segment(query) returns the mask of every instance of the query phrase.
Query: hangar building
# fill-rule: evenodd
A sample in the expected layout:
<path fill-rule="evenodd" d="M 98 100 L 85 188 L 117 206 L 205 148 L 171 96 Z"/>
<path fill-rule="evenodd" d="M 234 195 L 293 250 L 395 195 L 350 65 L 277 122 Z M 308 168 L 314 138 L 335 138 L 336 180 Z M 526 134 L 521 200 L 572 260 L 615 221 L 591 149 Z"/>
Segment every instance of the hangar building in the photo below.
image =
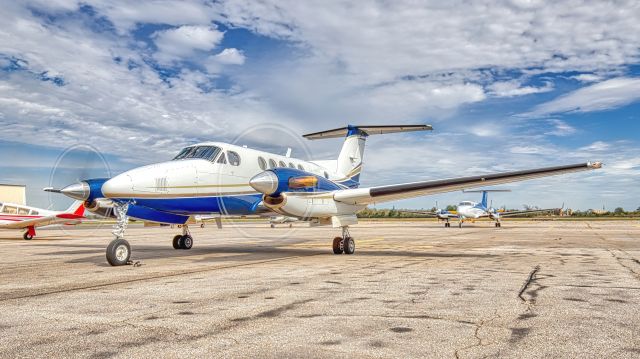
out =
<path fill-rule="evenodd" d="M 21 205 L 26 205 L 26 186 L 24 185 L 4 184 L 0 184 L 0 203 L 4 202 L 9 203 L 13 203 Z"/>

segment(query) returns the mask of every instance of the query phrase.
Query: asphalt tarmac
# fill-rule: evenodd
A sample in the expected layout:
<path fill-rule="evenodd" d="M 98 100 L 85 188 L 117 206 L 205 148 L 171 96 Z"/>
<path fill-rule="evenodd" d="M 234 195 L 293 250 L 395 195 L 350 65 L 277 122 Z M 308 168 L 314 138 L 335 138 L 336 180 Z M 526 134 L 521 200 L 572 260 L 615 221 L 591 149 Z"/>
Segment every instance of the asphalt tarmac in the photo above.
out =
<path fill-rule="evenodd" d="M 131 226 L 127 232 L 136 265 L 109 267 L 103 253 L 111 237 L 109 227 L 40 230 L 36 239 L 24 242 L 20 232 L 0 231 L 0 357 L 76 357 L 99 358 L 122 357 L 252 357 L 430 357 L 457 358 L 502 357 L 533 358 L 563 357 L 624 358 L 640 357 L 640 225 L 637 221 L 577 222 L 504 222 L 500 229 L 485 221 L 462 227 L 445 228 L 435 222 L 364 222 L 350 229 L 357 246 L 355 255 L 333 255 L 330 242 L 340 231 L 330 228 L 308 228 L 301 224 L 270 229 L 265 223 L 244 223 L 193 229 L 194 247 L 190 250 L 173 250 L 170 240 L 180 229 Z"/>

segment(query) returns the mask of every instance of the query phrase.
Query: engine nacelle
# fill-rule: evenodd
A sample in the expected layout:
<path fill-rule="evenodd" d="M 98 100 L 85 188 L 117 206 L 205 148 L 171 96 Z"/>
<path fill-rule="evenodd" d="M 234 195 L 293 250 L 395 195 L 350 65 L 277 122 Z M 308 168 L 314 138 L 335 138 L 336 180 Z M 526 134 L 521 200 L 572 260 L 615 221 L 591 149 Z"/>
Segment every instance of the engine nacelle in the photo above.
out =
<path fill-rule="evenodd" d="M 95 199 L 91 201 L 85 201 L 83 204 L 86 210 L 90 212 L 103 217 L 112 218 L 116 217 L 113 211 L 113 204 L 110 200 L 102 199 Z"/>
<path fill-rule="evenodd" d="M 102 186 L 109 178 L 99 178 L 97 179 L 92 179 L 84 180 L 74 184 L 72 184 L 60 190 L 60 194 L 61 193 L 65 195 L 76 200 L 93 202 L 93 200 L 104 197 L 102 190 Z"/>
<path fill-rule="evenodd" d="M 263 196 L 263 202 L 264 206 L 276 212 L 284 215 L 303 219 L 318 218 L 327 218 L 336 216 L 351 215 L 357 211 L 366 207 L 366 205 L 354 205 L 335 201 L 332 193 L 304 194 L 292 192 L 287 193 L 282 193 L 277 196 Z"/>
<path fill-rule="evenodd" d="M 275 168 L 260 173 L 252 178 L 249 183 L 254 189 L 268 196 L 276 197 L 285 192 L 298 192 L 312 193 L 327 192 L 345 188 L 328 179 L 318 175 L 297 169 L 291 168 Z"/>

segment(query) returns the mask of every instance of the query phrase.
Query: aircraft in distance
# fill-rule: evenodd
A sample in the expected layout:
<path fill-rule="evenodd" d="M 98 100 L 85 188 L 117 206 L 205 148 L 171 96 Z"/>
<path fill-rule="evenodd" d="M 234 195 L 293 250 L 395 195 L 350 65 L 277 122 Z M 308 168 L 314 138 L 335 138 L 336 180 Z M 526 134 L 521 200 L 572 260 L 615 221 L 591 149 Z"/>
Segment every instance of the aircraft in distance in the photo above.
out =
<path fill-rule="evenodd" d="M 82 201 L 76 201 L 65 211 L 53 211 L 32 207 L 8 203 L 0 203 L 0 229 L 27 229 L 22 237 L 26 240 L 32 240 L 36 235 L 35 228 L 55 224 L 79 224 L 84 217 L 85 208 Z"/>
<path fill-rule="evenodd" d="M 562 211 L 560 208 L 542 209 L 533 209 L 513 211 L 505 211 L 497 210 L 488 205 L 488 192 L 510 192 L 510 190 L 495 190 L 483 190 L 463 191 L 466 193 L 482 193 L 482 197 L 481 202 L 477 203 L 472 201 L 463 201 L 458 204 L 457 209 L 457 214 L 449 216 L 449 218 L 458 218 L 458 226 L 461 228 L 465 219 L 475 219 L 487 217 L 495 221 L 495 227 L 501 227 L 501 218 L 519 215 L 527 214 Z M 445 227 L 451 227 L 448 218 Z"/>
<path fill-rule="evenodd" d="M 46 189 L 83 201 L 89 209 L 98 198 L 109 198 L 113 203 L 117 220 L 113 233 L 115 238 L 107 247 L 106 258 L 111 265 L 124 265 L 130 261 L 131 247 L 124 237 L 129 216 L 142 220 L 173 224 L 185 224 L 191 216 L 216 214 L 229 215 L 254 215 L 259 214 L 291 216 L 307 221 L 314 225 L 331 225 L 342 230 L 342 235 L 333 239 L 334 254 L 354 254 L 355 242 L 349 233 L 349 226 L 357 223 L 356 212 L 373 203 L 388 201 L 453 191 L 467 188 L 492 185 L 599 168 L 601 163 L 585 163 L 485 175 L 360 188 L 359 181 L 366 138 L 371 135 L 432 130 L 430 125 L 350 126 L 304 135 L 309 140 L 345 137 L 337 160 L 307 161 L 220 142 L 206 142 L 185 147 L 172 160 L 132 169 L 112 178 L 88 179 L 61 189 Z M 174 248 L 190 249 L 194 242 L 187 225 L 182 225 L 182 233 L 173 238 Z"/>
<path fill-rule="evenodd" d="M 272 216 L 269 218 L 270 226 L 271 228 L 275 228 L 277 224 L 288 224 L 289 228 L 291 228 L 294 222 L 298 222 L 300 220 L 299 219 L 295 217 L 285 216 Z"/>

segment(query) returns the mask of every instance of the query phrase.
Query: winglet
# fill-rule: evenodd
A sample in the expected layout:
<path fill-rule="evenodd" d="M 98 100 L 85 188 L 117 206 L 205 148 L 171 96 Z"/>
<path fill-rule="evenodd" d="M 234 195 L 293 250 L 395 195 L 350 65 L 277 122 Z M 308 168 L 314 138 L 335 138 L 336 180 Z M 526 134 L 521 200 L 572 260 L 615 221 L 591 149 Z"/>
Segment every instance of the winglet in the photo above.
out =
<path fill-rule="evenodd" d="M 332 138 L 339 138 L 354 135 L 361 135 L 366 136 L 380 134 L 385 134 L 403 132 L 426 131 L 432 131 L 433 129 L 431 125 L 386 125 L 360 126 L 348 125 L 348 126 L 335 129 L 306 134 L 302 137 L 312 140 Z"/>

